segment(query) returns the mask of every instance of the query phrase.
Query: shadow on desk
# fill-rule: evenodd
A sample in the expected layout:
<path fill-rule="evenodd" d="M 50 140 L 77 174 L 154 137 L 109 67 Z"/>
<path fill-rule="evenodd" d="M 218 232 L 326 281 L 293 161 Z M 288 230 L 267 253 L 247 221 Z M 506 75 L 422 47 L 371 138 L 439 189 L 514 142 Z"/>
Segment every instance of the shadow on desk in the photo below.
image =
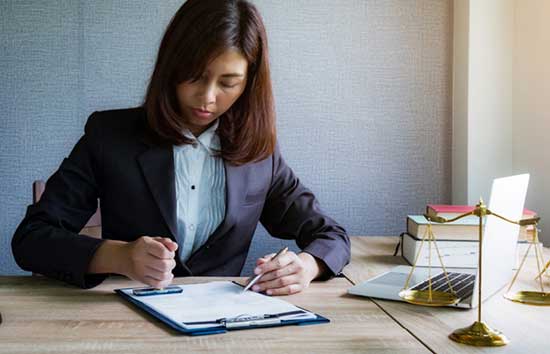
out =
<path fill-rule="evenodd" d="M 358 258 L 370 262 L 376 263 L 378 265 L 389 265 L 393 267 L 402 264 L 408 264 L 405 262 L 399 262 L 400 258 L 396 258 L 395 256 L 391 255 L 372 255 L 368 256 L 365 256 Z"/>

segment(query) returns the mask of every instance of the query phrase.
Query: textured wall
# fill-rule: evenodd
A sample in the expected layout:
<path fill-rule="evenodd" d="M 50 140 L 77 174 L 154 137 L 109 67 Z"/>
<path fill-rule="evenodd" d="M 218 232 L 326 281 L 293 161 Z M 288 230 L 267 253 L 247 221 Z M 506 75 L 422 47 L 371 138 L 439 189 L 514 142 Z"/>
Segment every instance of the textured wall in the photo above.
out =
<path fill-rule="evenodd" d="M 393 235 L 403 230 L 406 213 L 422 212 L 425 202 L 448 202 L 450 198 L 451 89 L 452 2 L 441 0 L 320 0 L 282 1 L 256 0 L 268 28 L 280 143 L 288 163 L 319 198 L 324 209 L 344 225 L 352 235 Z M 0 275 L 21 273 L 13 260 L 10 249 L 11 236 L 30 202 L 32 180 L 48 178 L 82 133 L 85 120 L 92 111 L 140 104 L 163 30 L 182 1 L 44 1 L 2 0 L 0 4 L 1 28 L 0 83 Z M 280 241 L 267 237 L 260 228 L 248 259 L 279 247 Z"/>

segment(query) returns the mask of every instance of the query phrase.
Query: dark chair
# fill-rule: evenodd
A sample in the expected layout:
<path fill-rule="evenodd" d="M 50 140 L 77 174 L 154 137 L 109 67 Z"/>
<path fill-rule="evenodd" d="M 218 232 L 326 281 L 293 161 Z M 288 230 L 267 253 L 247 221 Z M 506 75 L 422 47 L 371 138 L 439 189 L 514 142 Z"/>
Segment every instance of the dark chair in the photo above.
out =
<path fill-rule="evenodd" d="M 86 235 L 97 238 L 101 238 L 101 217 L 99 203 L 98 199 L 98 208 L 81 231 L 80 233 Z M 45 187 L 45 182 L 41 180 L 37 180 L 33 182 L 33 203 L 37 203 L 40 199 L 44 191 Z"/>

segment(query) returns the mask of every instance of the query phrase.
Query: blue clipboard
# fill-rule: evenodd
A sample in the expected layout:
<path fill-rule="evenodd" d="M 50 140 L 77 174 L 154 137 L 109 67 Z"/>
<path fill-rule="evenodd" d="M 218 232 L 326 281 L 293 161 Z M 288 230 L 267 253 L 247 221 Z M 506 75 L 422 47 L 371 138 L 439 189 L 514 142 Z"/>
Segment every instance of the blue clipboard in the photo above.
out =
<path fill-rule="evenodd" d="M 197 322 L 179 323 L 173 319 L 157 311 L 145 303 L 129 295 L 126 291 L 131 290 L 133 288 L 114 289 L 114 291 L 120 296 L 148 314 L 154 317 L 164 323 L 177 332 L 193 336 L 216 334 L 226 333 L 229 330 L 236 330 L 262 328 L 296 325 L 300 326 L 320 324 L 331 322 L 328 318 L 315 314 L 315 318 L 278 320 L 279 315 L 286 315 L 289 313 L 267 315 L 261 318 L 255 317 L 251 317 L 227 319 L 212 319 L 211 321 Z M 207 326 L 198 328 L 189 328 L 185 325 L 199 324 Z"/>

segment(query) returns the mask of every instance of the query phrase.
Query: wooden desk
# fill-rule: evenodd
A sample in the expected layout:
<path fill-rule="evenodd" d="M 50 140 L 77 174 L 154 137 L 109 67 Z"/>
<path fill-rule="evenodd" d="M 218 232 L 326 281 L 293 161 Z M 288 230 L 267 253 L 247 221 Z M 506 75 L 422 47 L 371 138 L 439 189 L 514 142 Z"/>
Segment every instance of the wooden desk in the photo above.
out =
<path fill-rule="evenodd" d="M 531 306 L 514 303 L 503 298 L 504 290 L 485 301 L 482 308 L 482 319 L 493 328 L 502 331 L 512 342 L 506 346 L 495 348 L 478 348 L 456 343 L 447 337 L 453 330 L 471 325 L 477 318 L 477 311 L 452 308 L 433 308 L 413 305 L 400 302 L 380 300 L 374 300 L 378 305 L 434 352 L 441 353 L 535 353 L 550 352 L 550 344 L 546 343 L 547 322 L 550 318 L 550 307 Z M 398 241 L 398 237 L 352 237 L 352 261 L 343 272 L 347 278 L 355 284 L 362 282 L 393 267 L 398 264 L 405 264 L 401 257 L 392 257 L 393 252 Z M 536 265 L 532 255 L 524 267 L 520 276 L 523 290 L 533 290 Z M 550 281 L 546 276 L 544 284 L 550 291 Z M 545 260 L 549 259 L 550 252 L 545 248 Z"/>
<path fill-rule="evenodd" d="M 336 278 L 326 282 L 315 282 L 304 292 L 283 298 L 290 302 L 326 316 L 331 320 L 330 324 L 307 326 L 289 326 L 276 328 L 235 331 L 217 335 L 194 337 L 179 334 L 131 305 L 112 292 L 114 288 L 138 286 L 138 283 L 122 278 L 111 278 L 96 288 L 89 290 L 82 290 L 42 277 L 0 277 L 0 309 L 3 319 L 0 329 L 0 353 L 19 353 L 38 352 L 61 353 L 98 353 L 102 352 L 159 354 L 170 353 L 315 353 L 363 353 L 367 351 L 381 353 L 430 353 L 425 347 L 369 300 L 346 295 L 346 290 L 352 285 L 344 278 Z M 204 278 L 176 278 L 175 283 L 180 284 L 219 280 L 220 278 Z"/>

